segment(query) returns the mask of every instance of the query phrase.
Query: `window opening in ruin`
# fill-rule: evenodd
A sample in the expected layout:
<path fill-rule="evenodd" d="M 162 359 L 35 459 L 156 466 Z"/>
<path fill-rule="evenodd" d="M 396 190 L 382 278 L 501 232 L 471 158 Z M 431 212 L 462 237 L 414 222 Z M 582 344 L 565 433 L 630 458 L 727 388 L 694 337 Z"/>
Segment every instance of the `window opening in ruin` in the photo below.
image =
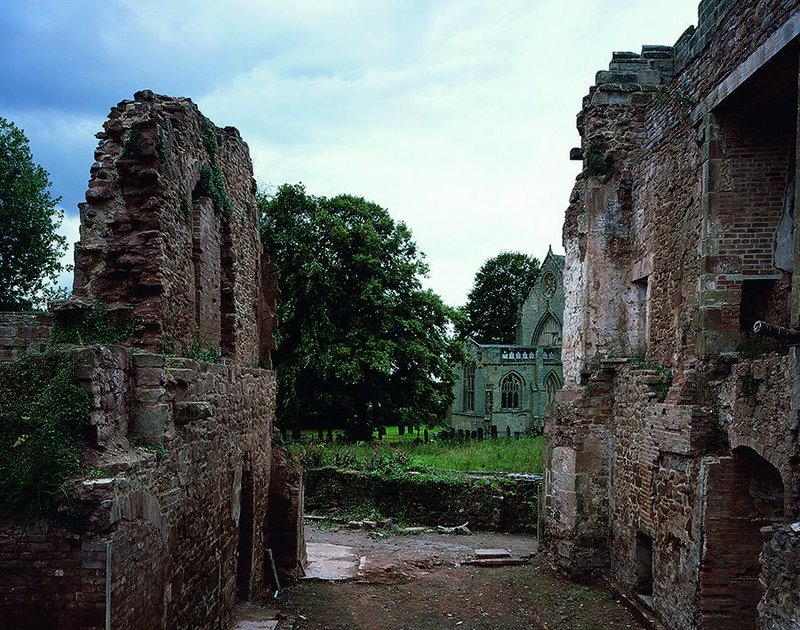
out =
<path fill-rule="evenodd" d="M 237 581 L 237 594 L 240 600 L 250 600 L 253 548 L 253 488 L 252 473 L 246 469 L 242 473 L 240 505 L 238 548 Z"/>
<path fill-rule="evenodd" d="M 727 333 L 728 345 L 735 343 L 739 332 L 750 332 L 755 321 L 759 318 L 780 326 L 789 326 L 792 261 L 792 224 L 796 155 L 799 45 L 796 41 L 777 54 L 715 108 L 709 119 L 706 136 L 708 160 L 704 185 L 709 201 L 703 248 L 707 259 L 708 277 L 705 284 L 709 293 L 718 299 L 709 301 L 711 327 Z"/>
<path fill-rule="evenodd" d="M 636 574 L 636 581 L 635 590 L 640 596 L 651 597 L 653 592 L 653 538 L 641 532 L 637 532 L 635 537 L 634 546 L 634 558 Z M 649 604 L 652 605 L 652 599 Z"/>
<path fill-rule="evenodd" d="M 634 293 L 634 300 L 632 316 L 632 324 L 631 331 L 635 336 L 632 340 L 632 353 L 638 355 L 643 355 L 647 352 L 649 337 L 649 324 L 650 290 L 649 275 L 631 282 Z"/>
<path fill-rule="evenodd" d="M 501 409 L 520 409 L 522 385 L 523 385 L 521 377 L 514 373 L 510 373 L 503 378 L 500 383 L 501 395 Z"/>
<path fill-rule="evenodd" d="M 559 379 L 555 372 L 550 372 L 546 379 L 545 383 L 545 387 L 547 396 L 547 403 L 548 405 L 554 402 L 556 394 L 561 388 L 561 384 Z"/>
<path fill-rule="evenodd" d="M 779 316 L 772 301 L 776 281 L 772 279 L 745 279 L 742 284 L 740 311 L 740 330 L 749 333 L 753 332 L 753 326 L 756 321 L 764 320 L 774 324 Z"/>
<path fill-rule="evenodd" d="M 475 410 L 475 366 L 471 364 L 467 364 L 464 366 L 463 387 L 463 411 L 471 412 Z"/>
<path fill-rule="evenodd" d="M 485 415 L 487 416 L 491 415 L 493 407 L 493 390 L 489 389 L 485 389 Z"/>
<path fill-rule="evenodd" d="M 205 349 L 218 348 L 220 331 L 220 245 L 219 220 L 214 210 L 213 203 L 202 182 L 198 182 L 192 194 L 192 259 L 194 288 L 193 297 L 194 301 L 195 333 L 194 345 Z"/>
<path fill-rule="evenodd" d="M 223 220 L 220 253 L 221 278 L 220 287 L 220 308 L 221 312 L 220 333 L 220 350 L 223 357 L 235 358 L 235 325 L 236 321 L 234 288 L 235 284 L 235 269 L 231 229 L 228 220 Z"/>

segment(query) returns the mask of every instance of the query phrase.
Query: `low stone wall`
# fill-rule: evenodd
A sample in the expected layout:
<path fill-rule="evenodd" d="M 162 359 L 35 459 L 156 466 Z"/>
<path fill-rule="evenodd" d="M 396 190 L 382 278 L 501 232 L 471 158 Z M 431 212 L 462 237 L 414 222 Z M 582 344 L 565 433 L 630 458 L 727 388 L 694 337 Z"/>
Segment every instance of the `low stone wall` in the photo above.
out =
<path fill-rule="evenodd" d="M 411 523 L 430 525 L 454 526 L 468 522 L 471 529 L 535 534 L 537 530 L 538 497 L 540 480 L 520 480 L 501 477 L 489 477 L 442 479 L 422 475 L 384 476 L 326 467 L 305 471 L 305 502 L 307 511 L 337 509 L 348 511 L 371 505 L 382 514 Z"/>
<path fill-rule="evenodd" d="M 27 353 L 41 351 L 49 338 L 52 321 L 52 314 L 46 313 L 0 312 L 0 360 L 10 360 Z"/>

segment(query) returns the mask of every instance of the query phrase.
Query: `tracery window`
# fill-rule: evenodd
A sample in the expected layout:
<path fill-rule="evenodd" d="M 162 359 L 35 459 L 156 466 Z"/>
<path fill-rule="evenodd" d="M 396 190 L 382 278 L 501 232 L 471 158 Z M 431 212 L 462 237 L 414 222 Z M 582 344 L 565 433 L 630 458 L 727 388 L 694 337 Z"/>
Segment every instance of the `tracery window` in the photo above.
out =
<path fill-rule="evenodd" d="M 475 366 L 471 364 L 464 364 L 463 389 L 463 411 L 467 411 L 470 412 L 475 410 Z"/>
<path fill-rule="evenodd" d="M 502 378 L 500 383 L 501 397 L 501 409 L 519 409 L 521 405 L 522 380 L 516 373 L 511 373 Z"/>
<path fill-rule="evenodd" d="M 554 372 L 551 372 L 546 379 L 545 384 L 546 391 L 547 395 L 547 405 L 553 402 L 555 398 L 557 391 L 561 388 L 561 384 L 557 376 Z"/>

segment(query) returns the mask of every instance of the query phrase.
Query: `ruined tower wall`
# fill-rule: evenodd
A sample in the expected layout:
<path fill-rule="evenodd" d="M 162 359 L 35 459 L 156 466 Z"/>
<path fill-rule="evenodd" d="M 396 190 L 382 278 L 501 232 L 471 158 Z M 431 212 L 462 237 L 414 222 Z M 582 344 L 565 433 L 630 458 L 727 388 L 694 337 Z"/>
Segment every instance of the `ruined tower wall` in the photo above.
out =
<path fill-rule="evenodd" d="M 76 246 L 75 297 L 104 302 L 110 310 L 138 318 L 136 333 L 140 347 L 153 351 L 187 355 L 193 347 L 218 349 L 223 356 L 243 365 L 254 365 L 259 359 L 258 325 L 261 254 L 252 166 L 246 144 L 233 127 L 219 128 L 202 115 L 191 100 L 162 97 L 146 91 L 113 107 L 99 139 L 85 204 L 81 204 L 81 240 Z"/>
<path fill-rule="evenodd" d="M 791 618 L 790 599 L 779 595 L 795 546 L 785 541 L 764 546 L 759 530 L 799 517 L 798 360 L 787 344 L 751 339 L 747 332 L 756 318 L 787 326 L 797 320 L 798 283 L 791 292 L 799 231 L 794 230 L 800 2 L 771 0 L 736 2 L 703 0 L 697 29 L 689 29 L 673 47 L 644 46 L 641 53 L 614 53 L 609 70 L 599 72 L 577 120 L 583 144 L 571 154 L 585 164 L 571 197 L 564 224 L 565 267 L 564 388 L 545 424 L 545 545 L 552 562 L 575 576 L 601 571 L 675 628 L 756 626 L 756 619 Z"/>

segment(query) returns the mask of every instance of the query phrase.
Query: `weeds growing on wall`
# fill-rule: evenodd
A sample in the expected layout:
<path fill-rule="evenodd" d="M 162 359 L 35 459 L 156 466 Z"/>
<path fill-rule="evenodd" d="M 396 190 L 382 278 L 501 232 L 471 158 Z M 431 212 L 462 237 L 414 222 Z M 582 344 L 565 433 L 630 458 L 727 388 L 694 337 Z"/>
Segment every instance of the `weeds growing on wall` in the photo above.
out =
<path fill-rule="evenodd" d="M 56 320 L 51 330 L 51 342 L 55 344 L 87 345 L 98 344 L 115 344 L 124 342 L 131 337 L 139 319 L 132 315 L 124 325 L 118 325 L 114 323 L 111 314 L 103 302 L 99 302 L 87 311 L 76 312 L 72 318 Z"/>
<path fill-rule="evenodd" d="M 752 359 L 760 357 L 766 354 L 770 351 L 768 343 L 763 337 L 753 336 L 744 336 L 739 342 L 736 349 L 740 357 L 744 359 Z"/>
<path fill-rule="evenodd" d="M 218 151 L 219 141 L 216 131 L 209 120 L 203 131 L 203 143 L 209 153 L 211 160 L 211 166 L 205 164 L 201 166 L 198 192 L 211 197 L 215 210 L 230 214 L 232 210 L 232 202 L 228 192 L 223 173 L 218 162 Z"/>
<path fill-rule="evenodd" d="M 68 353 L 52 350 L 45 353 L 24 356 L 13 362 L 0 364 L 0 515 L 18 514 L 31 515 L 47 512 L 56 494 L 65 494 L 64 485 L 68 477 L 80 469 L 80 439 L 84 428 L 88 422 L 90 407 L 90 395 L 74 381 L 75 365 Z"/>
<path fill-rule="evenodd" d="M 635 357 L 630 359 L 628 365 L 634 370 L 648 370 L 657 372 L 662 377 L 663 381 L 656 391 L 656 397 L 659 402 L 664 402 L 672 384 L 673 375 L 670 369 L 660 364 L 651 361 L 642 357 Z"/>
<path fill-rule="evenodd" d="M 219 363 L 221 360 L 221 355 L 219 349 L 215 347 L 211 347 L 207 348 L 203 346 L 198 333 L 196 330 L 193 342 L 188 354 L 188 358 L 199 361 L 214 363 Z"/>
<path fill-rule="evenodd" d="M 610 156 L 600 151 L 598 147 L 590 146 L 587 151 L 586 158 L 586 171 L 588 176 L 598 178 L 605 181 L 613 174 L 614 168 L 613 162 Z"/>

